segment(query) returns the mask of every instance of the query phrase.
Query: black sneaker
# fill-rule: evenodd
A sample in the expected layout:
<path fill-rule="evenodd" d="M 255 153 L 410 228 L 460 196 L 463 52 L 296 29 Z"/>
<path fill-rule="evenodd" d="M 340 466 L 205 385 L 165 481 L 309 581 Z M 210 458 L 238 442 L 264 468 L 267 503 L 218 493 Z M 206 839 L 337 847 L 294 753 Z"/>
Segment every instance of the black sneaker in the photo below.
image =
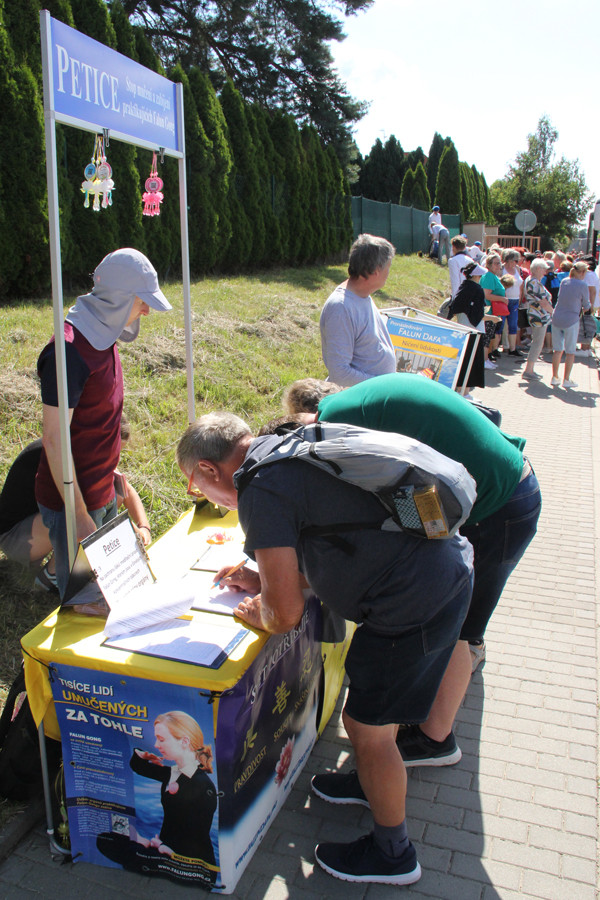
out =
<path fill-rule="evenodd" d="M 514 358 L 519 358 L 522 359 L 526 355 L 519 350 L 517 349 L 514 350 L 510 350 L 508 351 L 508 355 Z"/>
<path fill-rule="evenodd" d="M 400 858 L 390 857 L 381 850 L 374 840 L 374 834 L 370 833 L 351 843 L 328 843 L 318 844 L 315 848 L 315 858 L 323 869 L 335 877 L 346 881 L 384 883 L 399 885 L 407 885 L 418 881 L 421 876 L 421 868 L 417 860 L 414 847 L 411 842 Z"/>
<path fill-rule="evenodd" d="M 46 564 L 38 573 L 34 581 L 34 586 L 36 589 L 44 591 L 51 594 L 59 595 L 56 579 L 56 575 L 48 572 Z"/>
<path fill-rule="evenodd" d="M 498 351 L 490 351 L 487 358 L 495 362 L 499 360 L 501 355 Z"/>
<path fill-rule="evenodd" d="M 322 799 L 335 804 L 358 804 L 369 807 L 369 803 L 361 787 L 356 770 L 352 770 L 347 774 L 335 772 L 316 775 L 311 779 L 311 790 Z"/>
<path fill-rule="evenodd" d="M 399 731 L 396 743 L 401 754 L 406 767 L 425 766 L 444 766 L 456 764 L 461 760 L 462 752 L 458 746 L 453 732 L 451 732 L 445 740 L 440 742 L 435 741 L 424 734 L 417 724 L 409 728 Z"/>

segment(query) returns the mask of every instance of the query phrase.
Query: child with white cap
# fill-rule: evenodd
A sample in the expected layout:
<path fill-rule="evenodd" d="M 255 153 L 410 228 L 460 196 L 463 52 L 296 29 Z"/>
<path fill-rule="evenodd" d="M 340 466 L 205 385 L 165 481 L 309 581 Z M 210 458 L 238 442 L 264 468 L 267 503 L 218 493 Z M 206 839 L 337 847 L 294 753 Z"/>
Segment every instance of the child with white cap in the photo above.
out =
<path fill-rule="evenodd" d="M 133 341 L 139 333 L 140 317 L 148 315 L 151 308 L 161 311 L 171 310 L 171 306 L 159 287 L 156 271 L 145 255 L 133 248 L 122 248 L 107 255 L 93 273 L 94 285 L 90 293 L 80 296 L 67 315 L 64 325 L 68 401 L 71 424 L 70 431 L 74 473 L 75 511 L 78 541 L 82 539 L 115 516 L 117 510 L 114 483 L 114 471 L 118 464 L 121 445 L 120 429 L 123 399 L 123 376 L 116 340 Z M 53 338 L 41 352 L 38 363 L 43 409 L 43 450 L 36 478 L 36 498 L 54 550 L 58 591 L 63 596 L 69 576 L 69 568 L 60 439 L 55 343 Z"/>

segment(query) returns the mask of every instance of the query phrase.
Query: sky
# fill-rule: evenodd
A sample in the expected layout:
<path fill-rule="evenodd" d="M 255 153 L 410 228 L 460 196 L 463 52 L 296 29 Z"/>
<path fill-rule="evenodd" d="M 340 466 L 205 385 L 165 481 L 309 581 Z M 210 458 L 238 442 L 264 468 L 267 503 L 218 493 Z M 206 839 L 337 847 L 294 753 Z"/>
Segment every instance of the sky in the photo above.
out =
<path fill-rule="evenodd" d="M 463 6 L 422 0 L 376 0 L 370 9 L 344 20 L 345 41 L 331 44 L 335 68 L 353 98 L 370 102 L 369 111 L 356 127 L 354 138 L 364 157 L 378 138 L 384 142 L 393 134 L 407 153 L 420 145 L 427 156 L 435 131 L 452 138 L 461 160 L 477 167 L 489 185 L 506 174 L 517 153 L 527 148 L 527 136 L 535 131 L 540 117 L 546 114 L 559 134 L 555 147 L 556 157 L 578 161 L 594 200 L 600 198 L 600 0 L 504 0 L 496 5 L 473 0 Z"/>

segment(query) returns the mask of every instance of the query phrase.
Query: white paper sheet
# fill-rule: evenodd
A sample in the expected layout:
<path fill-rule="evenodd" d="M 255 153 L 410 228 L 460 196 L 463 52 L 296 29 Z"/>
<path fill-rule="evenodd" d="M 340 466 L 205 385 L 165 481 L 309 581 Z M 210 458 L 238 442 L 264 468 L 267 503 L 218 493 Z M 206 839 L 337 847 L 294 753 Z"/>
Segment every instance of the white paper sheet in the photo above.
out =
<path fill-rule="evenodd" d="M 105 636 L 109 638 L 130 633 L 151 626 L 166 622 L 189 611 L 194 599 L 194 588 L 192 579 L 181 579 L 174 580 L 163 579 L 157 582 L 137 588 L 121 599 L 112 607 L 104 629 Z"/>
<path fill-rule="evenodd" d="M 95 540 L 93 534 L 90 540 L 85 542 L 85 553 L 92 569 L 96 573 L 97 582 L 110 608 L 122 598 L 130 596 L 131 592 L 152 584 L 153 577 L 143 550 L 140 547 L 131 523 L 129 519 L 125 519 L 120 524 L 111 529 L 108 534 Z"/>
<path fill-rule="evenodd" d="M 235 591 L 225 588 L 213 587 L 214 577 L 215 572 L 203 571 L 195 571 L 189 574 L 188 579 L 193 586 L 194 599 L 191 608 L 195 610 L 203 610 L 225 614 L 232 615 L 239 602 L 251 595 L 246 592 Z"/>
<path fill-rule="evenodd" d="M 223 617 L 215 617 L 215 621 L 207 621 L 207 617 L 176 619 L 161 625 L 155 625 L 125 636 L 108 639 L 104 642 L 106 646 L 132 653 L 138 653 L 215 668 L 219 667 L 226 659 L 233 648 L 243 640 L 249 632 L 231 619 Z"/>

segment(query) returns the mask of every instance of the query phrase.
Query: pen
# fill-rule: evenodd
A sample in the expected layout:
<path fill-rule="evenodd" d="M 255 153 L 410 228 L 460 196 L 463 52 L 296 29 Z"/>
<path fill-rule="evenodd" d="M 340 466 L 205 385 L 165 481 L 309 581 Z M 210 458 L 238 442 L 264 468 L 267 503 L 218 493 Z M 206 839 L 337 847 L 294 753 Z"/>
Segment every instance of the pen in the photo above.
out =
<path fill-rule="evenodd" d="M 243 559 L 241 562 L 231 568 L 227 573 L 221 577 L 225 578 L 230 576 L 244 566 L 246 559 Z M 213 582 L 213 588 L 219 585 L 221 578 L 217 581 Z"/>

